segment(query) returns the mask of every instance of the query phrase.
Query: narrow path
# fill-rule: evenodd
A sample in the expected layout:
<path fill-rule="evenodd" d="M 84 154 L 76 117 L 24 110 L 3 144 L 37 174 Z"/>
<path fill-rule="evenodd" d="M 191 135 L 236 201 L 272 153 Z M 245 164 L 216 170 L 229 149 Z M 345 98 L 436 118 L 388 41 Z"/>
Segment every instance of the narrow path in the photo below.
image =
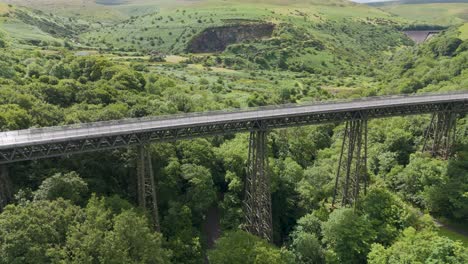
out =
<path fill-rule="evenodd" d="M 460 235 L 464 236 L 468 238 L 468 230 L 461 228 L 457 226 L 451 225 L 447 223 L 443 223 L 439 221 L 436 219 L 434 219 L 434 221 L 438 227 L 443 227 Z"/>
<path fill-rule="evenodd" d="M 215 205 L 210 208 L 207 214 L 205 221 L 203 225 L 203 231 L 206 236 L 207 241 L 207 246 L 208 250 L 213 248 L 216 241 L 220 236 L 221 235 L 220 218 L 220 213 L 218 207 Z"/>
<path fill-rule="evenodd" d="M 217 239 L 221 236 L 220 216 L 220 212 L 218 207 L 217 205 L 213 205 L 208 211 L 206 217 L 206 218 L 202 226 L 202 231 L 206 240 L 206 249 L 208 250 L 213 248 Z M 205 263 L 209 263 L 207 256 L 205 254 Z"/>

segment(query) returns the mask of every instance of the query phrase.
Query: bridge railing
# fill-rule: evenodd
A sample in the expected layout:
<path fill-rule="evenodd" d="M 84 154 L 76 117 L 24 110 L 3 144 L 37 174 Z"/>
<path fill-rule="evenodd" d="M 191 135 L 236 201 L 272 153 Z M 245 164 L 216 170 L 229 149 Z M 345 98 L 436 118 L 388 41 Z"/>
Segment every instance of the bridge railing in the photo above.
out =
<path fill-rule="evenodd" d="M 201 112 L 189 113 L 155 116 L 151 116 L 139 118 L 128 118 L 117 120 L 104 121 L 87 123 L 78 123 L 69 125 L 38 128 L 33 128 L 22 130 L 0 132 L 0 142 L 4 139 L 12 137 L 39 134 L 50 132 L 54 132 L 72 130 L 83 129 L 100 128 L 121 125 L 128 125 L 145 122 L 160 121 L 166 120 L 188 118 L 204 116 L 213 116 L 236 112 L 237 113 L 271 110 L 309 106 L 358 102 L 363 102 L 408 98 L 418 98 L 422 97 L 435 96 L 467 94 L 467 91 L 454 91 L 456 92 L 444 93 L 429 93 L 397 95 L 390 95 L 369 97 L 345 99 L 336 99 L 324 101 L 305 102 L 293 104 L 285 104 L 243 108 L 234 108 L 219 110 Z"/>

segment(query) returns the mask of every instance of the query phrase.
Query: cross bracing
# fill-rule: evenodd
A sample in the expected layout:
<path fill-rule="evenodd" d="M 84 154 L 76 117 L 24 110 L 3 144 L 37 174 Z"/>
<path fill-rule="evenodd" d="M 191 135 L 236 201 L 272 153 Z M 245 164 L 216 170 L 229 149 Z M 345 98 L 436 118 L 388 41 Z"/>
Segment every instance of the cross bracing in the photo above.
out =
<path fill-rule="evenodd" d="M 260 129 L 268 129 L 347 121 L 352 119 L 357 115 L 364 116 L 368 119 L 434 113 L 450 110 L 454 113 L 463 113 L 468 112 L 468 92 L 458 93 L 417 95 L 409 96 L 395 96 L 371 98 L 365 98 L 353 101 L 335 102 L 325 102 L 307 105 L 288 105 L 253 109 L 199 113 L 158 118 L 130 119 L 117 121 L 81 124 L 69 126 L 0 132 L 0 164 L 6 164 L 21 161 L 69 155 L 144 144 L 161 141 L 168 141 L 221 134 L 254 131 Z"/>

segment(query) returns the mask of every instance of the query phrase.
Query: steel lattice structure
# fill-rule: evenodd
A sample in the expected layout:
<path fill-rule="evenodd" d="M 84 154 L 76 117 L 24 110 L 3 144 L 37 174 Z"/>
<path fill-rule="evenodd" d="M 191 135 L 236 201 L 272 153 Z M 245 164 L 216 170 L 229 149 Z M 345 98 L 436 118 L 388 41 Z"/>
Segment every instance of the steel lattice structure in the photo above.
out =
<path fill-rule="evenodd" d="M 448 111 L 439 112 L 432 114 L 431 122 L 427 130 L 425 135 L 423 148 L 423 152 L 428 152 L 434 157 L 438 156 L 447 159 L 451 155 L 452 149 L 456 139 L 456 127 L 457 113 L 447 110 Z"/>
<path fill-rule="evenodd" d="M 468 92 L 451 94 L 382 97 L 343 102 L 328 102 L 311 105 L 294 105 L 222 112 L 201 113 L 169 117 L 145 119 L 135 119 L 49 128 L 4 132 L 0 132 L 0 182 L 8 172 L 4 165 L 14 162 L 61 156 L 133 146 L 139 146 L 137 159 L 139 204 L 152 212 L 155 228 L 159 230 L 158 211 L 151 157 L 144 147 L 148 143 L 241 132 L 250 132 L 249 154 L 245 195 L 246 229 L 250 232 L 271 241 L 272 237 L 272 225 L 270 179 L 268 174 L 267 139 L 267 131 L 271 129 L 334 122 L 346 122 L 344 137 L 336 180 L 334 204 L 340 189 L 343 206 L 356 201 L 363 183 L 365 190 L 367 175 L 367 120 L 378 118 L 435 113 L 427 133 L 424 149 L 428 149 L 428 142 L 432 140 L 432 154 L 437 155 L 449 153 L 456 115 L 468 112 Z"/>
<path fill-rule="evenodd" d="M 148 119 L 137 119 L 109 122 L 82 124 L 74 126 L 60 127 L 3 132 L 0 133 L 0 164 L 4 164 L 21 161 L 69 155 L 144 144 L 152 142 L 168 141 L 213 135 L 252 131 L 259 127 L 260 123 L 268 129 L 308 125 L 332 122 L 340 122 L 353 119 L 356 115 L 366 116 L 368 119 L 442 112 L 449 108 L 454 113 L 463 113 L 468 112 L 468 92 L 453 94 L 409 96 L 405 97 L 400 96 L 364 99 L 347 102 L 333 102 L 309 105 L 293 105 L 270 108 L 228 112 L 201 113 L 190 115 Z"/>
<path fill-rule="evenodd" d="M 8 168 L 5 166 L 0 166 L 0 212 L 2 211 L 5 206 L 9 203 L 13 195 L 12 185 L 10 180 Z"/>
<path fill-rule="evenodd" d="M 246 230 L 251 233 L 264 238 L 272 242 L 273 234 L 272 221 L 271 202 L 270 179 L 268 166 L 267 131 L 263 129 L 250 132 L 249 149 L 247 168 L 247 172 L 244 203 L 246 222 Z"/>
<path fill-rule="evenodd" d="M 137 181 L 138 205 L 148 210 L 151 214 L 153 222 L 153 225 L 156 231 L 160 231 L 159 216 L 157 199 L 156 190 L 156 186 L 150 151 L 144 146 L 140 145 L 137 149 L 138 153 L 137 162 Z"/>
<path fill-rule="evenodd" d="M 332 204 L 334 206 L 339 193 L 341 194 L 341 202 L 342 206 L 351 205 L 357 201 L 362 187 L 366 190 L 367 186 L 367 135 L 368 131 L 367 126 L 368 121 L 365 116 L 361 116 L 346 122 L 341 150 L 335 182 L 335 186 Z"/>

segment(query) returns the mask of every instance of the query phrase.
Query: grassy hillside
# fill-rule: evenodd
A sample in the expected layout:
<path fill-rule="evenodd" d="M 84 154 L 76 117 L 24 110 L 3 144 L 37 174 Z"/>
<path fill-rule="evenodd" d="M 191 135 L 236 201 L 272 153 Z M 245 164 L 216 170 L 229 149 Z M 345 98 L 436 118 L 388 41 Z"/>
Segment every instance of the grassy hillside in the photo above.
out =
<path fill-rule="evenodd" d="M 216 0 L 182 1 L 156 0 L 110 1 L 101 2 L 85 1 L 56 2 L 43 0 L 33 2 L 18 0 L 14 2 L 35 6 L 42 2 L 45 8 L 49 5 L 57 6 L 58 13 L 74 16 L 76 8 L 81 7 L 83 13 L 92 8 L 111 10 L 122 15 L 113 17 L 118 20 L 126 18 L 118 23 L 96 23 L 91 20 L 84 31 L 78 19 L 71 18 L 67 21 L 58 15 L 48 16 L 40 11 L 34 11 L 24 8 L 13 8 L 10 17 L 6 18 L 2 26 L 9 34 L 12 39 L 22 44 L 50 45 L 61 46 L 64 39 L 71 39 L 77 47 L 85 47 L 85 54 L 94 53 L 98 50 L 110 53 L 122 53 L 124 57 L 154 53 L 171 54 L 184 54 L 195 51 L 190 47 L 195 39 L 200 38 L 205 30 L 229 27 L 239 35 L 246 34 L 239 29 L 244 25 L 270 24 L 274 25 L 273 32 L 258 39 L 246 38 L 240 43 L 226 43 L 232 45 L 223 52 L 204 54 L 185 58 L 186 63 L 203 67 L 225 69 L 229 71 L 250 70 L 278 70 L 332 76 L 330 80 L 319 82 L 329 84 L 331 91 L 338 91 L 345 82 L 354 87 L 358 83 L 367 88 L 367 81 L 362 82 L 362 75 L 372 76 L 374 62 L 401 47 L 411 45 L 407 38 L 397 30 L 400 25 L 409 21 L 396 18 L 381 10 L 347 1 L 301 0 L 265 0 L 252 6 L 251 1 L 242 0 L 230 1 Z M 45 19 L 18 19 L 19 10 L 31 17 L 36 17 Z M 50 19 L 58 29 L 50 30 L 51 23 L 43 24 Z M 211 39 L 201 39 L 201 44 L 214 42 Z M 359 80 L 345 80 L 350 76 L 356 76 Z M 231 35 L 228 31 L 220 35 Z M 341 78 L 338 84 L 335 78 Z"/>
<path fill-rule="evenodd" d="M 94 21 L 109 22 L 118 21 L 126 18 L 126 16 L 115 10 L 106 6 L 96 4 L 94 0 L 36 0 L 32 1 L 26 0 L 4 0 L 3 2 L 19 6 L 23 6 L 47 12 L 52 12 L 58 15 L 67 16 Z"/>
<path fill-rule="evenodd" d="M 463 3 L 434 3 L 412 4 L 399 4 L 399 3 L 383 5 L 378 8 L 398 16 L 411 20 L 415 20 L 424 23 L 448 25 L 452 25 L 462 23 L 468 21 L 468 2 L 464 1 Z"/>
<path fill-rule="evenodd" d="M 466 222 L 468 215 L 468 197 L 464 194 L 468 185 L 468 119 L 462 118 L 458 121 L 456 154 L 449 160 L 442 160 L 420 152 L 430 120 L 429 114 L 368 121 L 367 169 L 362 171 L 369 186 L 352 209 L 332 203 L 344 132 L 344 123 L 271 130 L 268 134 L 268 175 L 271 179 L 273 244 L 239 231 L 245 219 L 243 198 L 250 141 L 247 133 L 149 144 L 144 148 L 150 153 L 156 182 L 161 234 L 154 233 L 144 208 L 134 209 L 138 203 L 138 152 L 132 147 L 10 165 L 11 185 L 2 169 L 0 173 L 0 190 L 12 190 L 11 196 L 0 191 L 0 211 L 7 200 L 12 202 L 0 215 L 0 263 L 80 263 L 87 262 L 120 263 L 206 263 L 206 255 L 211 263 L 256 263 L 257 259 L 270 263 L 385 263 L 397 259 L 410 259 L 416 263 L 468 263 L 468 254 L 461 244 L 438 236 L 425 212 L 457 222 Z M 293 103 L 303 103 L 386 94 L 450 91 L 468 88 L 468 25 L 455 25 L 422 45 L 415 45 L 399 30 L 416 22 L 395 16 L 379 9 L 341 0 L 10 0 L 27 6 L 17 7 L 0 4 L 0 131 L 155 116 Z M 210 251 L 211 235 L 207 227 L 219 226 L 224 235 Z M 450 230 L 441 228 L 439 234 L 458 239 Z"/>
<path fill-rule="evenodd" d="M 409 49 L 403 50 L 393 56 L 390 60 L 379 68 L 386 70 L 382 72 L 383 76 L 382 81 L 385 93 L 412 93 L 420 91 L 427 92 L 465 90 L 468 86 L 468 73 L 467 69 L 468 53 L 468 41 L 466 37 L 466 24 L 461 27 L 453 27 L 427 42 L 419 46 Z"/>
<path fill-rule="evenodd" d="M 461 26 L 460 26 L 459 30 L 460 32 L 460 36 L 459 34 L 460 39 L 464 40 L 468 39 L 468 23 L 466 23 Z"/>
<path fill-rule="evenodd" d="M 302 41 L 317 39 L 339 49 L 344 49 L 346 42 L 351 40 L 338 40 L 341 36 L 335 36 L 334 32 L 351 37 L 360 33 L 353 31 L 361 31 L 366 32 L 381 26 L 395 25 L 398 20 L 380 10 L 344 1 L 291 1 L 277 1 L 273 0 L 256 3 L 254 7 L 246 1 L 230 1 L 210 0 L 208 1 L 196 1 L 187 7 L 185 3 L 175 6 L 161 6 L 156 13 L 132 17 L 121 23 L 112 26 L 99 28 L 81 35 L 82 41 L 92 47 L 115 49 L 126 51 L 140 51 L 147 52 L 153 50 L 169 53 L 184 53 L 191 39 L 207 28 L 217 27 L 225 25 L 240 24 L 251 21 L 274 23 L 277 27 L 274 36 L 279 38 L 281 29 L 289 28 L 294 31 L 301 31 L 305 36 Z M 374 38 L 381 38 L 381 35 L 375 35 Z M 373 35 L 366 35 L 367 38 Z M 355 46 L 348 46 L 349 49 Z M 392 30 L 388 28 L 384 30 Z"/>
<path fill-rule="evenodd" d="M 88 29 L 89 23 L 85 21 L 72 18 L 61 17 L 53 14 L 21 7 L 15 7 L 0 3 L 0 28 L 7 32 L 10 38 L 17 44 L 29 46 L 62 46 L 65 41 L 74 40 L 79 33 Z"/>

